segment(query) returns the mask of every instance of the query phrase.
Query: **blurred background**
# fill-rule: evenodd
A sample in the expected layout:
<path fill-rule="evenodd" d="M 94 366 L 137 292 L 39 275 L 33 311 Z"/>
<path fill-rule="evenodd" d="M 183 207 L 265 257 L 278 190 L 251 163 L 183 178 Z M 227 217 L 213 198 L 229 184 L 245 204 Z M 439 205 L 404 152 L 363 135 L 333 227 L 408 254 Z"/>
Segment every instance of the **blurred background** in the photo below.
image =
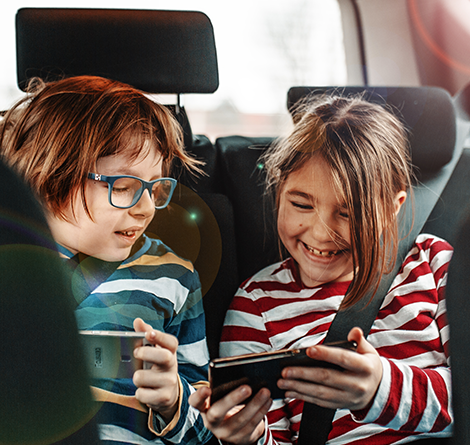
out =
<path fill-rule="evenodd" d="M 54 7 L 195 10 L 204 12 L 211 19 L 214 29 L 218 55 L 220 86 L 214 94 L 200 95 L 184 95 L 182 101 L 190 118 L 193 134 L 205 134 L 212 140 L 220 136 L 239 134 L 247 136 L 277 136 L 289 127 L 290 121 L 286 106 L 286 97 L 289 87 L 297 85 L 345 85 L 347 79 L 345 55 L 340 12 L 337 0 L 240 0 L 236 2 L 213 0 L 83 0 L 68 1 L 34 0 L 28 1 L 6 0 L 0 7 L 0 37 L 2 62 L 0 66 L 0 110 L 8 109 L 23 93 L 17 88 L 16 75 L 15 34 L 15 15 L 17 10 L 24 7 Z"/>

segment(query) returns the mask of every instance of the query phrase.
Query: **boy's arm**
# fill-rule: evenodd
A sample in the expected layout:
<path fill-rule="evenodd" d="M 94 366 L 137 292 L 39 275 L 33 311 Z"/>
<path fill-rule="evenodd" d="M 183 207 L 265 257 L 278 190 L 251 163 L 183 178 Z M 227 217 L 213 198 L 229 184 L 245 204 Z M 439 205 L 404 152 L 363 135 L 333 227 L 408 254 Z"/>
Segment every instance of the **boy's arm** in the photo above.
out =
<path fill-rule="evenodd" d="M 205 428 L 199 412 L 189 405 L 188 400 L 190 395 L 201 385 L 208 385 L 207 376 L 209 357 L 205 333 L 205 321 L 201 291 L 198 278 L 195 273 L 191 292 L 188 295 L 182 307 L 165 328 L 166 332 L 175 336 L 179 343 L 177 352 L 178 366 L 179 392 L 178 409 L 170 422 L 165 423 L 161 416 L 151 411 L 149 421 L 152 431 L 167 443 L 186 443 L 191 438 L 198 437 L 198 443 L 204 443 L 211 437 L 211 433 Z"/>

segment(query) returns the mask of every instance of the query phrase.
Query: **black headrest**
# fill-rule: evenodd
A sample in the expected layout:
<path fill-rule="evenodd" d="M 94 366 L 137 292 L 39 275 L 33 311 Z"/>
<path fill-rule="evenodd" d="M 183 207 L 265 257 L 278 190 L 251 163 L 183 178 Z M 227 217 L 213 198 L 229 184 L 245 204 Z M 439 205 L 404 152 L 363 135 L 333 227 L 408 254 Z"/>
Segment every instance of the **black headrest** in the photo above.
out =
<path fill-rule="evenodd" d="M 79 75 L 96 75 L 124 82 L 148 93 L 175 94 L 190 93 L 212 93 L 219 87 L 218 70 L 213 28 L 209 18 L 201 12 L 182 11 L 105 9 L 25 8 L 18 11 L 16 17 L 17 55 L 18 86 L 24 90 L 30 77 L 40 77 L 48 80 Z"/>
<path fill-rule="evenodd" d="M 456 140 L 456 118 L 451 96 L 446 90 L 436 87 L 299 87 L 292 87 L 288 93 L 288 108 L 292 111 L 296 102 L 310 94 L 328 94 L 333 93 L 344 96 L 354 95 L 364 93 L 364 98 L 375 103 L 390 105 L 395 113 L 411 132 L 410 139 L 412 162 L 421 176 L 438 171 L 452 159 Z"/>

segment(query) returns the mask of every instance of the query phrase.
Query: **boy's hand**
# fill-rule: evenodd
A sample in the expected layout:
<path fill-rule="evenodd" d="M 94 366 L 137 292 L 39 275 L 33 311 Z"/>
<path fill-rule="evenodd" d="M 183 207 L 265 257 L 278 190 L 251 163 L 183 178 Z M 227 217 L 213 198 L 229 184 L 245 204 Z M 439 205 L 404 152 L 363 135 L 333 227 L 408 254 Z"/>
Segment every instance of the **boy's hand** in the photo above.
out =
<path fill-rule="evenodd" d="M 358 345 L 356 352 L 320 345 L 308 348 L 307 353 L 310 357 L 319 360 L 324 360 L 341 366 L 344 370 L 339 370 L 311 367 L 297 367 L 285 368 L 282 372 L 282 379 L 278 380 L 278 385 L 281 389 L 286 390 L 286 398 L 297 398 L 329 408 L 344 408 L 354 410 L 365 408 L 374 397 L 382 378 L 382 364 L 377 352 L 365 338 L 360 328 L 354 328 L 349 332 L 348 340 L 356 341 Z"/>
<path fill-rule="evenodd" d="M 167 424 L 170 422 L 178 409 L 179 391 L 178 368 L 176 355 L 178 344 L 178 340 L 174 336 L 155 330 L 138 317 L 134 322 L 134 328 L 136 332 L 145 332 L 147 341 L 156 347 L 140 347 L 135 349 L 134 354 L 136 358 L 147 362 L 151 364 L 151 369 L 139 370 L 134 373 L 133 382 L 137 386 L 136 397 L 140 402 L 145 404 L 161 415 Z"/>
<path fill-rule="evenodd" d="M 203 419 L 205 425 L 218 439 L 227 441 L 235 444 L 246 445 L 254 443 L 264 434 L 265 426 L 263 420 L 272 403 L 269 390 L 265 388 L 261 389 L 248 404 L 242 405 L 243 401 L 251 395 L 251 389 L 248 385 L 243 385 L 231 392 L 211 406 L 209 402 L 211 391 L 209 387 L 202 387 L 190 396 L 189 401 L 190 405 L 199 410 Z"/>

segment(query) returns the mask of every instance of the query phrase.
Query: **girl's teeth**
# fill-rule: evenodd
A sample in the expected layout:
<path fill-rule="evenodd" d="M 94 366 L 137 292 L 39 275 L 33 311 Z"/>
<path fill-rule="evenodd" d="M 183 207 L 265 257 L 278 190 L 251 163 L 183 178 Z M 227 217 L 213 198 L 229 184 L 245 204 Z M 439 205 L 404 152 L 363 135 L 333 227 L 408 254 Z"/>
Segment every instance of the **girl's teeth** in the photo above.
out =
<path fill-rule="evenodd" d="M 309 246 L 307 246 L 308 250 L 314 254 L 317 255 L 325 257 L 327 257 L 335 255 L 338 251 L 323 251 L 317 250 Z"/>

